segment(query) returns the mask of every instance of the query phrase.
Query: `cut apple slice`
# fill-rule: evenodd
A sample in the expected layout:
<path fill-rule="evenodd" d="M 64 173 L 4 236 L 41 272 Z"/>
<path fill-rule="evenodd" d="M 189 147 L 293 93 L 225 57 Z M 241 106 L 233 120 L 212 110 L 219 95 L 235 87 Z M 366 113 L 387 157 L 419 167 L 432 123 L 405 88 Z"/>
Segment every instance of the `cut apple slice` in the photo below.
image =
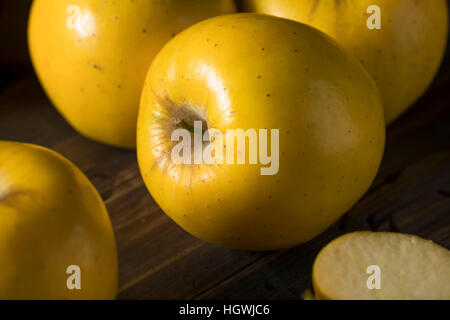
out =
<path fill-rule="evenodd" d="M 411 235 L 383 232 L 354 232 L 337 238 L 321 250 L 313 266 L 313 283 L 317 299 L 330 299 L 334 300 L 347 299 L 355 300 L 378 299 L 406 300 L 421 299 L 450 299 L 450 251 L 430 241 Z"/>

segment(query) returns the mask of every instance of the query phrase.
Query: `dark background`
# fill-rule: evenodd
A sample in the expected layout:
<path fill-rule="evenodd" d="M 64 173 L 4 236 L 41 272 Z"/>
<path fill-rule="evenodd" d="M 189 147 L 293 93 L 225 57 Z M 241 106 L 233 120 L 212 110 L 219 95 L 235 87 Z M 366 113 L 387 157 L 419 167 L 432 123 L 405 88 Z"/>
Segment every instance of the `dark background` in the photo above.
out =
<path fill-rule="evenodd" d="M 32 70 L 27 51 L 26 34 L 28 12 L 31 1 L 2 0 L 0 6 L 0 139 L 34 143 L 51 148 L 73 161 L 91 180 L 100 192 L 110 213 L 118 244 L 120 276 L 119 298 L 186 299 L 194 298 L 199 299 L 298 299 L 305 288 L 311 287 L 311 271 L 313 260 L 320 249 L 338 235 L 355 230 L 395 231 L 416 234 L 450 248 L 450 55 L 448 50 L 440 71 L 427 93 L 402 117 L 388 128 L 386 150 L 380 171 L 371 189 L 343 218 L 314 240 L 295 248 L 273 252 L 249 252 L 225 249 L 201 241 L 184 232 L 161 211 L 148 193 L 140 176 L 134 152 L 117 149 L 93 142 L 77 134 L 55 110 L 44 94 Z"/>

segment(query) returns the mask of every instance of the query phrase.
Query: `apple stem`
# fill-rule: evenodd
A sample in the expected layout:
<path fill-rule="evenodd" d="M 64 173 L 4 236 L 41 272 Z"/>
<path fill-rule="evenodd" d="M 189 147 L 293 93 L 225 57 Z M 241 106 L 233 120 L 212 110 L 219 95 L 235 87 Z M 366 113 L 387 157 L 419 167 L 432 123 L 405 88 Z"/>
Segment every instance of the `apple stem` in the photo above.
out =
<path fill-rule="evenodd" d="M 194 133 L 194 126 L 191 125 L 184 120 L 181 121 L 181 122 L 177 124 L 177 127 L 180 128 L 185 129 L 192 133 Z"/>

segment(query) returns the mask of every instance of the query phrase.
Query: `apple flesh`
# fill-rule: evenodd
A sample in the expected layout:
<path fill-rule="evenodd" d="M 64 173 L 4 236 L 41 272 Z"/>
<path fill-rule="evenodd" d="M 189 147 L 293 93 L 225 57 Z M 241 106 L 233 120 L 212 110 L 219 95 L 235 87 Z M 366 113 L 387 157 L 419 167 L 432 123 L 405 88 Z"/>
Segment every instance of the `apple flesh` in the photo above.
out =
<path fill-rule="evenodd" d="M 448 12 L 446 0 L 359 0 L 355 1 L 325 0 L 243 0 L 242 4 L 244 11 L 249 11 L 270 14 L 295 20 L 313 26 L 333 37 L 361 62 L 375 80 L 381 92 L 384 102 L 386 123 L 391 123 L 413 104 L 428 88 L 437 72 L 445 51 L 448 33 Z M 368 29 L 367 21 L 372 21 L 374 11 L 367 9 L 375 4 L 380 10 L 380 29 Z"/>
<path fill-rule="evenodd" d="M 28 37 L 31 58 L 38 77 L 45 91 L 58 110 L 75 129 L 89 138 L 114 146 L 128 148 L 136 148 L 136 126 L 140 95 L 146 73 L 154 57 L 164 44 L 183 29 L 201 20 L 221 14 L 236 12 L 232 0 L 204 0 L 188 1 L 182 0 L 162 1 L 136 0 L 132 1 L 66 0 L 34 0 L 29 18 Z"/>
<path fill-rule="evenodd" d="M 328 227 L 352 206 L 367 190 L 376 174 L 383 154 L 385 130 L 381 98 L 375 84 L 360 64 L 329 37 L 313 28 L 290 20 L 260 14 L 235 14 L 208 19 L 189 28 L 169 42 L 158 54 L 149 70 L 143 90 L 138 125 L 138 160 L 145 183 L 153 197 L 167 215 L 187 231 L 204 240 L 231 248 L 258 250 L 267 250 L 291 247 L 310 240 Z M 261 175 L 262 162 L 250 164 L 246 149 L 246 164 L 197 164 L 173 163 L 171 153 L 177 142 L 172 141 L 172 133 L 184 122 L 190 128 L 196 120 L 225 134 L 227 129 L 256 129 L 279 130 L 279 169 L 275 175 Z M 209 147 L 207 141 L 201 148 Z"/>
<path fill-rule="evenodd" d="M 107 211 L 98 193 L 84 174 L 69 161 L 53 151 L 38 146 L 0 140 L 0 299 L 114 299 L 117 293 L 118 265 L 114 235 Z M 72 266 L 77 266 L 80 270 L 74 270 Z"/>
<path fill-rule="evenodd" d="M 450 299 L 450 251 L 430 241 L 422 239 L 416 236 L 397 233 L 379 232 L 354 232 L 337 238 L 325 247 L 319 254 L 313 266 L 313 283 L 317 299 L 347 300 L 380 299 L 410 300 L 415 299 Z M 368 279 L 376 271 L 368 272 L 367 268 L 373 265 L 379 266 L 379 289 L 367 285 Z M 369 279 L 371 283 L 375 284 L 375 279 Z"/>

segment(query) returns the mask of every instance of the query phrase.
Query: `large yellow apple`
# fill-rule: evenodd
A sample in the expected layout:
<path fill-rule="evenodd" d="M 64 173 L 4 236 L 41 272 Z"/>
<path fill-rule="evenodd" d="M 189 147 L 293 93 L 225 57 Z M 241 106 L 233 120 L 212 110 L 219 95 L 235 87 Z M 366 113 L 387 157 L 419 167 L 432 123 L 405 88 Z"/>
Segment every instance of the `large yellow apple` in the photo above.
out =
<path fill-rule="evenodd" d="M 315 27 L 333 37 L 359 60 L 373 77 L 381 92 L 384 101 L 386 122 L 391 123 L 420 97 L 430 85 L 440 65 L 446 47 L 448 28 L 448 15 L 446 0 L 288 0 L 243 0 L 243 10 L 271 14 L 295 20 Z M 367 25 L 369 19 L 369 25 L 376 21 L 372 19 L 377 12 L 372 10 L 374 5 L 378 6 L 381 19 L 380 29 L 369 29 Z"/>
<path fill-rule="evenodd" d="M 32 6 L 29 23 L 29 45 L 32 61 L 38 76 L 46 92 L 59 111 L 76 130 L 88 137 L 110 145 L 127 148 L 136 148 L 136 124 L 140 96 L 146 72 L 154 57 L 163 45 L 177 33 L 198 21 L 221 14 L 234 12 L 235 8 L 232 0 L 198 0 L 194 1 L 176 0 L 131 0 L 110 1 L 88 0 L 35 0 Z"/>
<path fill-rule="evenodd" d="M 377 171 L 383 153 L 385 130 L 381 98 L 374 82 L 359 63 L 329 37 L 313 28 L 290 20 L 260 14 L 237 14 L 213 18 L 199 23 L 172 39 L 158 54 L 149 70 L 143 91 L 138 122 L 138 159 L 145 183 L 156 201 L 171 218 L 186 230 L 201 239 L 232 248 L 263 250 L 291 247 L 309 240 L 327 228 L 357 201 L 368 188 Z M 222 138 L 193 148 L 191 156 L 200 150 L 216 149 L 218 141 L 228 138 L 226 129 L 269 130 L 270 143 L 264 145 L 274 159 L 279 156 L 279 168 L 268 174 L 262 171 L 271 167 L 261 158 L 262 146 L 256 165 L 250 162 L 250 148 L 245 149 L 246 164 L 237 164 L 237 151 L 230 159 L 234 164 L 221 164 L 219 153 L 211 152 L 213 161 L 197 163 L 173 161 L 173 152 L 182 141 L 172 141 L 172 132 L 181 127 L 193 129 L 194 121 L 202 121 L 204 129 L 217 129 L 223 134 Z M 279 149 L 274 152 L 275 140 L 274 130 L 278 130 Z"/>
<path fill-rule="evenodd" d="M 364 300 L 369 299 L 409 300 L 416 299 L 450 299 L 450 251 L 430 241 L 422 239 L 416 236 L 397 233 L 354 232 L 337 238 L 325 247 L 319 254 L 313 266 L 313 283 L 317 299 L 347 300 L 352 299 Z"/>
<path fill-rule="evenodd" d="M 116 249 L 114 235 L 107 211 L 97 191 L 83 173 L 70 162 L 57 153 L 42 147 L 14 142 L 0 141 L 0 299 L 114 299 L 117 292 L 118 270 Z"/>

